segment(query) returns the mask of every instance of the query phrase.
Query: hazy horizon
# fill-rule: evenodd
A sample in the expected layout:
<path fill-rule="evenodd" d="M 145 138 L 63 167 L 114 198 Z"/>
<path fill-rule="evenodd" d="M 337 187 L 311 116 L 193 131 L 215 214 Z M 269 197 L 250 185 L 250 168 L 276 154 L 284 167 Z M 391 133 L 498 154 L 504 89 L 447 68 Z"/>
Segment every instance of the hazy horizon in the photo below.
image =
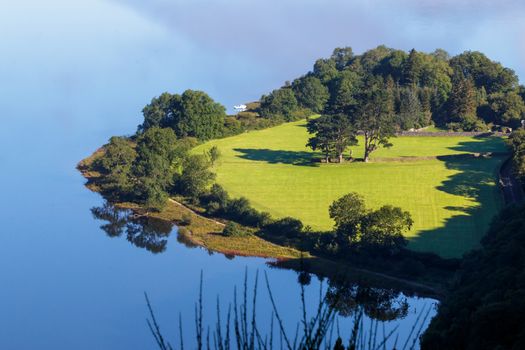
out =
<path fill-rule="evenodd" d="M 133 0 L 79 1 L 52 0 L 45 3 L 23 0 L 4 4 L 0 19 L 0 30 L 3 35 L 0 75 L 7 84 L 1 87 L 4 96 L 17 93 L 37 95 L 58 86 L 69 99 L 54 115 L 66 123 L 80 122 L 69 105 L 90 98 L 94 108 L 111 104 L 107 110 L 108 118 L 119 120 L 126 117 L 129 133 L 133 116 L 133 128 L 140 120 L 140 110 L 151 98 L 165 91 L 180 92 L 188 88 L 204 90 L 231 110 L 234 104 L 253 100 L 311 69 L 316 59 L 329 56 L 334 47 L 351 46 L 357 54 L 382 44 L 404 50 L 415 49 L 428 52 L 440 47 L 453 55 L 469 50 L 479 50 L 513 70 L 523 79 L 525 75 L 525 22 L 521 21 L 525 14 L 525 4 L 512 0 L 495 3 L 488 1 L 426 1 L 402 0 L 394 4 L 385 0 L 348 2 L 340 1 L 254 1 L 226 0 L 172 1 L 154 0 L 147 3 Z M 99 84 L 108 92 L 103 96 L 84 96 L 85 91 Z M 124 88 L 128 91 L 126 100 L 116 99 L 117 91 Z M 119 82 L 107 78 L 117 70 L 124 76 Z"/>

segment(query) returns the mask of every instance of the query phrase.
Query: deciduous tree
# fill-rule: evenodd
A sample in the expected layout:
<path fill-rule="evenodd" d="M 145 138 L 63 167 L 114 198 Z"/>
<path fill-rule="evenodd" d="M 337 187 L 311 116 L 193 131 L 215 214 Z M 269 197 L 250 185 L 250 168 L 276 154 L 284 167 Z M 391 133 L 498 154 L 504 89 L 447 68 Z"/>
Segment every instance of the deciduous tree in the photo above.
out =
<path fill-rule="evenodd" d="M 315 135 L 309 139 L 307 146 L 312 148 L 314 150 L 321 150 L 325 157 L 326 162 L 329 162 L 330 155 L 335 155 L 339 162 L 343 162 L 343 154 L 348 147 L 357 144 L 356 132 L 346 116 L 339 114 L 334 115 L 324 115 L 318 118 L 309 120 L 307 124 L 307 130 L 310 133 Z"/>
<path fill-rule="evenodd" d="M 189 197 L 195 200 L 197 200 L 200 195 L 204 193 L 206 189 L 215 178 L 215 174 L 210 171 L 210 162 L 204 155 L 189 155 L 186 159 L 181 173 L 175 175 L 175 186 L 178 193 Z"/>
<path fill-rule="evenodd" d="M 362 132 L 364 136 L 364 161 L 368 162 L 371 153 L 381 146 L 386 147 L 390 147 L 393 145 L 388 140 L 395 135 L 395 119 L 393 102 L 393 91 L 385 87 L 382 78 L 370 76 L 366 80 L 365 86 L 358 100 L 358 104 L 355 115 L 353 117 L 353 123 L 356 129 Z"/>
<path fill-rule="evenodd" d="M 147 205 L 153 208 L 158 209 L 163 206 L 167 198 L 167 191 L 171 187 L 175 170 L 174 164 L 179 151 L 176 136 L 173 130 L 169 128 L 152 127 L 138 137 L 137 144 L 137 157 L 133 167 L 133 173 L 137 180 L 134 191 L 137 197 L 146 202 Z"/>
<path fill-rule="evenodd" d="M 389 205 L 385 205 L 377 210 L 371 212 L 364 216 L 361 222 L 360 229 L 361 227 L 360 244 L 364 247 L 370 247 L 376 249 L 380 249 L 392 254 L 396 252 L 408 243 L 402 234 L 408 231 L 412 227 L 413 223 L 410 213 L 404 211 L 400 208 Z"/>
<path fill-rule="evenodd" d="M 294 92 L 298 103 L 302 106 L 309 109 L 314 112 L 318 113 L 322 112 L 329 97 L 329 93 L 327 87 L 323 85 L 319 79 L 313 76 L 306 76 L 294 81 L 292 87 Z"/>
<path fill-rule="evenodd" d="M 139 132 L 143 132 L 152 127 L 168 127 L 174 130 L 177 136 L 181 138 L 188 137 L 194 137 L 200 140 L 208 140 L 222 135 L 225 121 L 226 114 L 224 106 L 216 102 L 208 95 L 204 91 L 186 90 L 182 95 L 165 93 L 154 99 L 143 110 L 144 120 L 143 124 L 139 127 Z"/>
<path fill-rule="evenodd" d="M 104 180 L 102 184 L 103 190 L 119 197 L 125 196 L 131 189 L 133 185 L 132 170 L 132 165 L 136 158 L 137 154 L 130 140 L 122 137 L 112 137 L 109 142 L 104 148 L 104 154 L 96 161 L 96 165 L 104 175 Z"/>
<path fill-rule="evenodd" d="M 224 122 L 226 115 L 224 106 L 216 102 L 203 91 L 186 90 L 181 96 L 175 96 L 173 103 L 173 118 L 169 124 L 179 137 L 194 137 L 200 140 L 207 140 L 221 136 L 223 132 Z"/>
<path fill-rule="evenodd" d="M 275 118 L 282 118 L 286 121 L 293 121 L 293 115 L 291 114 L 299 108 L 297 100 L 293 91 L 290 87 L 284 87 L 273 91 L 268 95 L 262 97 L 260 109 L 261 109 L 261 113 L 264 117 Z"/>

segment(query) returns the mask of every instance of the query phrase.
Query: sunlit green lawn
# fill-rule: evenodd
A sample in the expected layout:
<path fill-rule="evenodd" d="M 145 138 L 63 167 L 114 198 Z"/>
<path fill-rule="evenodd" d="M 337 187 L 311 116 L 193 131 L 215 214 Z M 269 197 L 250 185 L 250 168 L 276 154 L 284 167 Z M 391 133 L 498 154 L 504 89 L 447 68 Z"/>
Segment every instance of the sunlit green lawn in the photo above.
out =
<path fill-rule="evenodd" d="M 385 204 L 399 206 L 411 213 L 415 223 L 413 228 L 408 234 L 411 248 L 423 251 L 432 251 L 446 257 L 459 256 L 477 245 L 492 218 L 502 206 L 502 199 L 496 184 L 496 172 L 504 157 L 480 158 L 446 157 L 460 153 L 505 151 L 504 140 L 497 138 L 447 137 L 400 137 L 392 140 L 394 146 L 389 149 L 380 149 L 373 154 L 371 163 L 320 164 L 311 162 L 312 151 L 305 147 L 308 137 L 303 120 L 260 131 L 251 132 L 224 139 L 211 141 L 197 148 L 196 153 L 217 144 L 221 152 L 221 157 L 215 168 L 218 182 L 234 197 L 246 196 L 255 208 L 268 212 L 275 217 L 294 216 L 315 229 L 330 229 L 333 224 L 328 215 L 328 207 L 334 200 L 351 191 L 361 193 L 370 207 L 375 208 Z M 436 159 L 401 161 L 405 157 L 426 157 L 440 156 Z M 353 147 L 353 157 L 362 157 L 362 147 Z M 385 158 L 397 158 L 393 162 Z M 382 161 L 373 162 L 374 157 Z"/>

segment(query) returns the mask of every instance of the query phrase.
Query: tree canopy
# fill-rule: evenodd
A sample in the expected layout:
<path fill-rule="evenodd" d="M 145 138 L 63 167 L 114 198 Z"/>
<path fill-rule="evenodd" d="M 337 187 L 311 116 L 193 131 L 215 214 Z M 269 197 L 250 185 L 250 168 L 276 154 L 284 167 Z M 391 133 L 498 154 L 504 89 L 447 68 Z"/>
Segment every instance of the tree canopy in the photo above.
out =
<path fill-rule="evenodd" d="M 214 178 L 214 174 L 209 170 L 211 163 L 208 156 L 202 155 L 190 155 L 189 151 L 197 144 L 194 138 L 178 139 L 173 129 L 153 126 L 143 132 L 133 141 L 127 138 L 119 137 L 112 137 L 109 142 L 103 149 L 103 153 L 95 162 L 94 167 L 103 174 L 100 186 L 102 191 L 111 198 L 127 201 L 132 201 L 145 204 L 149 208 L 161 210 L 170 194 L 180 194 L 193 198 L 199 196 Z"/>
<path fill-rule="evenodd" d="M 335 221 L 335 228 L 337 245 L 342 249 L 364 249 L 376 252 L 380 251 L 389 254 L 394 254 L 408 243 L 402 234 L 411 228 L 413 223 L 410 213 L 404 211 L 400 208 L 386 205 L 376 210 L 371 210 L 367 209 L 363 197 L 356 193 L 350 193 L 333 202 L 329 209 L 330 217 Z"/>
<path fill-rule="evenodd" d="M 298 103 L 293 90 L 289 86 L 284 88 L 278 89 L 273 91 L 268 95 L 261 97 L 261 105 L 260 107 L 262 115 L 272 118 L 277 118 L 282 117 L 286 121 L 293 121 L 293 112 L 298 109 Z"/>
<path fill-rule="evenodd" d="M 177 139 L 173 130 L 168 128 L 151 127 L 138 137 L 137 144 L 137 157 L 134 162 L 133 173 L 136 179 L 136 184 L 133 189 L 136 197 L 145 201 L 147 205 L 153 208 L 159 208 L 163 206 L 167 198 L 167 192 L 173 184 L 173 177 L 176 171 L 174 164 L 178 154 Z"/>
<path fill-rule="evenodd" d="M 137 154 L 133 145 L 130 141 L 122 137 L 111 137 L 108 144 L 104 147 L 104 156 L 97 160 L 95 165 L 98 170 L 104 174 L 104 180 L 101 185 L 103 190 L 107 192 L 115 192 L 126 193 L 130 191 L 133 184 L 130 179 L 133 163 L 137 155 Z"/>
<path fill-rule="evenodd" d="M 312 112 L 317 113 L 322 112 L 329 97 L 328 88 L 322 84 L 320 80 L 313 76 L 305 76 L 294 81 L 292 85 L 293 90 L 298 103 L 306 108 L 309 108 Z"/>
<path fill-rule="evenodd" d="M 226 116 L 225 107 L 215 101 L 204 92 L 191 90 L 186 90 L 182 95 L 176 94 L 164 93 L 157 97 L 152 99 L 151 103 L 143 108 L 144 122 L 139 127 L 139 131 L 143 132 L 154 126 L 171 128 L 179 138 L 190 137 L 194 137 L 200 140 L 208 140 L 222 136 Z"/>
<path fill-rule="evenodd" d="M 335 157 L 341 163 L 343 159 L 343 154 L 348 147 L 357 144 L 356 131 L 348 121 L 347 117 L 341 114 L 337 114 L 335 115 L 324 115 L 318 118 L 310 119 L 307 124 L 307 129 L 309 133 L 314 134 L 308 141 L 307 146 L 311 147 L 314 150 L 320 150 L 324 155 L 326 162 L 329 162 L 331 156 Z"/>
<path fill-rule="evenodd" d="M 382 82 L 382 78 L 370 77 L 365 85 L 365 89 L 359 97 L 357 107 L 353 119 L 356 129 L 360 130 L 364 135 L 364 162 L 368 161 L 371 153 L 381 146 L 386 147 L 392 146 L 388 139 L 395 135 L 395 122 L 393 93 L 392 88 Z"/>
<path fill-rule="evenodd" d="M 414 49 L 407 52 L 386 47 L 382 45 L 358 55 L 349 47 L 336 48 L 329 58 L 317 59 L 312 70 L 292 83 L 292 89 L 286 85 L 263 97 L 262 115 L 271 118 L 281 117 L 286 121 L 297 119 L 295 112 L 305 108 L 315 113 L 335 114 L 340 113 L 348 115 L 355 112 L 355 107 L 359 101 L 359 97 L 365 96 L 369 87 L 365 82 L 371 78 L 382 78 L 385 84 L 383 89 L 389 89 L 394 98 L 392 112 L 395 116 L 395 129 L 402 130 L 425 127 L 433 123 L 454 130 L 485 130 L 493 124 L 514 127 L 524 115 L 524 106 L 525 88 L 519 85 L 515 72 L 490 59 L 481 53 L 468 51 L 453 57 L 440 48 L 428 54 Z"/>
<path fill-rule="evenodd" d="M 525 129 L 520 129 L 513 132 L 508 139 L 508 143 L 512 150 L 513 155 L 512 158 L 514 165 L 514 169 L 517 176 L 521 178 L 522 182 L 525 183 Z"/>

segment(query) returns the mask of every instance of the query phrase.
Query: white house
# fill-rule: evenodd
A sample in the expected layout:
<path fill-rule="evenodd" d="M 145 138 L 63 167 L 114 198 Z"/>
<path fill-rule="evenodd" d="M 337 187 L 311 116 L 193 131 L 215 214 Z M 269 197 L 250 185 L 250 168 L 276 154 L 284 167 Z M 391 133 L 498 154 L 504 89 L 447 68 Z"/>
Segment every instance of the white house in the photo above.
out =
<path fill-rule="evenodd" d="M 242 112 L 246 111 L 247 107 L 246 105 L 242 104 L 240 105 L 235 105 L 234 108 L 236 111 L 237 112 Z"/>

